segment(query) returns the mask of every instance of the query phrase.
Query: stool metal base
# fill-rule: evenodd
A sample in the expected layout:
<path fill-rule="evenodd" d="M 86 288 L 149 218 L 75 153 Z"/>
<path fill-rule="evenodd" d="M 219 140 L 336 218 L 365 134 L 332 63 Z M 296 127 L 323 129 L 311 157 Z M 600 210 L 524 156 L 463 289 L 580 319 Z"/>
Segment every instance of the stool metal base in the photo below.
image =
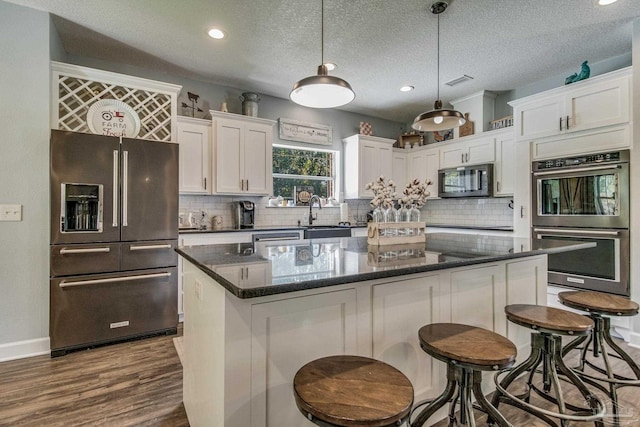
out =
<path fill-rule="evenodd" d="M 533 332 L 531 336 L 531 353 L 528 359 L 521 364 L 511 369 L 500 371 L 495 377 L 497 390 L 492 399 L 491 404 L 497 408 L 501 402 L 516 407 L 533 415 L 550 425 L 556 427 L 560 426 L 553 418 L 559 419 L 562 427 L 567 426 L 569 421 L 581 421 L 585 422 L 594 421 L 595 425 L 599 427 L 603 426 L 602 420 L 605 409 L 603 402 L 596 396 L 592 394 L 581 379 L 569 368 L 564 363 L 562 357 L 562 340 L 561 336 L 545 332 Z M 571 383 L 580 393 L 589 407 L 582 407 L 566 402 L 563 393 L 558 373 L 563 374 L 563 379 Z M 512 382 L 525 372 L 529 372 L 526 385 L 526 392 L 516 397 L 507 391 Z M 530 404 L 531 391 L 535 391 L 539 396 L 552 403 L 558 407 L 558 412 L 549 411 Z M 533 378 L 542 363 L 542 390 L 533 384 Z M 501 375 L 506 374 L 505 378 L 500 380 Z"/>
<path fill-rule="evenodd" d="M 449 361 L 447 365 L 447 384 L 443 393 L 435 399 L 421 402 L 415 405 L 411 412 L 409 423 L 410 427 L 422 427 L 435 412 L 450 402 L 449 417 L 449 427 L 456 425 L 456 404 L 460 405 L 460 425 L 476 426 L 473 408 L 483 411 L 501 427 L 514 427 L 491 404 L 484 395 L 481 388 L 482 372 L 466 366 L 461 366 Z M 427 404 L 412 422 L 414 411 Z M 472 394 L 476 399 L 476 406 L 472 402 Z"/>
<path fill-rule="evenodd" d="M 597 388 L 607 394 L 611 398 L 614 426 L 620 426 L 620 418 L 618 402 L 617 389 L 628 386 L 640 386 L 640 368 L 632 358 L 620 347 L 614 342 L 610 334 L 611 323 L 609 318 L 596 313 L 589 313 L 589 317 L 594 321 L 595 327 L 592 335 L 577 338 L 566 346 L 562 353 L 563 357 L 574 350 L 581 350 L 581 355 L 577 366 L 571 368 L 583 381 Z M 623 360 L 631 370 L 636 377 L 635 379 L 616 374 L 612 366 L 610 358 Z M 588 359 L 588 353 L 592 354 L 594 358 L 601 358 L 603 363 L 600 367 Z M 596 374 L 588 372 L 587 367 L 591 368 Z M 608 387 L 602 384 L 607 383 Z"/>

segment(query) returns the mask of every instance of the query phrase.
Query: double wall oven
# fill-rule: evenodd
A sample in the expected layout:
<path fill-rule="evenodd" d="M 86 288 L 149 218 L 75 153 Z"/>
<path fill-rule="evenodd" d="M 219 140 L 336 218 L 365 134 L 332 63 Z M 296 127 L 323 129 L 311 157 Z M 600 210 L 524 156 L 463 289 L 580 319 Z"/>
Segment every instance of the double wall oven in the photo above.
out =
<path fill-rule="evenodd" d="M 629 151 L 619 151 L 548 160 L 536 161 L 532 163 L 532 244 L 535 249 L 543 239 L 548 239 L 597 243 L 594 248 L 565 253 L 548 255 L 549 283 L 557 285 L 629 296 L 629 258 L 630 254 L 629 215 L 630 190 L 629 185 Z"/>

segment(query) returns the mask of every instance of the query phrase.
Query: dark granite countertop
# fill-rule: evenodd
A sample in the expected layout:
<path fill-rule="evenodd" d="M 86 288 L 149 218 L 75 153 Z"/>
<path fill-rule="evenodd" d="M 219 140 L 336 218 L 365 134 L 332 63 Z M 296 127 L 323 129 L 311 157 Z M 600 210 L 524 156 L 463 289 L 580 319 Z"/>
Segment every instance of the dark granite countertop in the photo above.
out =
<path fill-rule="evenodd" d="M 433 233 L 428 235 L 425 243 L 393 246 L 368 246 L 366 237 L 333 238 L 325 239 L 267 242 L 211 245 L 178 247 L 175 251 L 219 283 L 238 298 L 249 298 L 403 275 L 536 255 L 594 247 L 594 243 L 575 243 L 563 241 L 545 240 L 543 249 L 529 250 L 529 239 L 499 236 L 446 233 Z"/>
<path fill-rule="evenodd" d="M 495 231 L 514 231 L 513 226 L 476 226 L 468 225 L 470 226 L 456 225 L 432 224 L 426 224 L 427 228 L 437 228 L 460 229 L 480 230 Z"/>
<path fill-rule="evenodd" d="M 352 225 L 346 226 L 330 225 L 316 224 L 312 226 L 306 226 L 302 225 L 298 226 L 268 226 L 248 228 L 239 229 L 228 227 L 220 229 L 208 229 L 186 228 L 179 228 L 179 234 L 213 233 L 245 232 L 275 232 L 280 231 L 295 230 L 297 231 L 315 227 L 328 227 L 351 228 L 355 228 L 366 227 L 366 225 Z"/>

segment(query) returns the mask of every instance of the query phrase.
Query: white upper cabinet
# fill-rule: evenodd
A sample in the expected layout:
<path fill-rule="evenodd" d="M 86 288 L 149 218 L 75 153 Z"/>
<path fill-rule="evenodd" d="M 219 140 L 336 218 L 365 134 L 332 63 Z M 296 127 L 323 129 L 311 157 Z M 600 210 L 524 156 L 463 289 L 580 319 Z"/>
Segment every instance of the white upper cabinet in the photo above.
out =
<path fill-rule="evenodd" d="M 405 185 L 409 180 L 418 179 L 422 182 L 426 180 L 430 180 L 432 185 L 427 188 L 431 195 L 428 197 L 437 197 L 439 160 L 440 151 L 438 147 L 431 148 L 421 147 L 410 150 L 407 155 L 407 178 Z M 403 190 L 399 186 L 399 191 Z"/>
<path fill-rule="evenodd" d="M 392 146 L 395 140 L 357 134 L 344 139 L 344 151 L 345 199 L 372 198 L 374 194 L 369 190 L 365 189 L 366 184 L 378 179 L 379 176 L 384 176 L 387 180 L 393 176 L 393 171 Z"/>
<path fill-rule="evenodd" d="M 510 103 L 514 108 L 514 123 L 518 140 L 527 140 L 592 129 L 629 122 L 630 116 L 631 69 L 627 68 L 572 84 L 540 94 L 514 101 Z"/>
<path fill-rule="evenodd" d="M 451 143 L 440 148 L 440 168 L 449 168 L 468 165 L 487 163 L 491 163 L 495 161 L 495 138 L 481 135 L 481 136 Z"/>
<path fill-rule="evenodd" d="M 407 154 L 404 150 L 398 149 L 394 149 L 392 155 L 392 179 L 396 185 L 397 191 L 401 190 L 405 186 L 408 181 L 407 158 Z"/>
<path fill-rule="evenodd" d="M 209 194 L 211 190 L 210 167 L 211 158 L 210 154 L 211 148 L 211 123 L 209 120 L 197 119 L 179 116 L 177 119 L 177 141 L 179 145 L 179 192 L 182 194 Z"/>
<path fill-rule="evenodd" d="M 495 183 L 494 192 L 494 196 L 509 196 L 514 194 L 516 172 L 515 153 L 515 137 L 511 128 L 507 131 L 500 131 L 500 135 L 495 135 L 495 150 L 494 179 Z"/>
<path fill-rule="evenodd" d="M 236 194 L 267 195 L 271 193 L 272 183 L 272 150 L 273 134 L 275 122 L 270 120 L 212 111 L 214 135 L 213 139 L 216 158 L 215 185 L 215 193 L 230 194 Z"/>

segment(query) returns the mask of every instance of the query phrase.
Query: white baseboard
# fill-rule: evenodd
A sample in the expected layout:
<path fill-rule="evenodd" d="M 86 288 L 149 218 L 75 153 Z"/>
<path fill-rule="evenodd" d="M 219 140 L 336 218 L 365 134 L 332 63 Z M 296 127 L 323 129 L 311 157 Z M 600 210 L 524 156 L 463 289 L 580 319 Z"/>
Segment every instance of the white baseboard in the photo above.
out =
<path fill-rule="evenodd" d="M 0 345 L 0 362 L 36 356 L 50 354 L 50 341 L 49 336 L 45 338 L 41 338 L 10 343 Z"/>
<path fill-rule="evenodd" d="M 638 348 L 640 348 L 640 333 L 632 332 L 630 334 L 630 340 L 629 345 Z"/>

